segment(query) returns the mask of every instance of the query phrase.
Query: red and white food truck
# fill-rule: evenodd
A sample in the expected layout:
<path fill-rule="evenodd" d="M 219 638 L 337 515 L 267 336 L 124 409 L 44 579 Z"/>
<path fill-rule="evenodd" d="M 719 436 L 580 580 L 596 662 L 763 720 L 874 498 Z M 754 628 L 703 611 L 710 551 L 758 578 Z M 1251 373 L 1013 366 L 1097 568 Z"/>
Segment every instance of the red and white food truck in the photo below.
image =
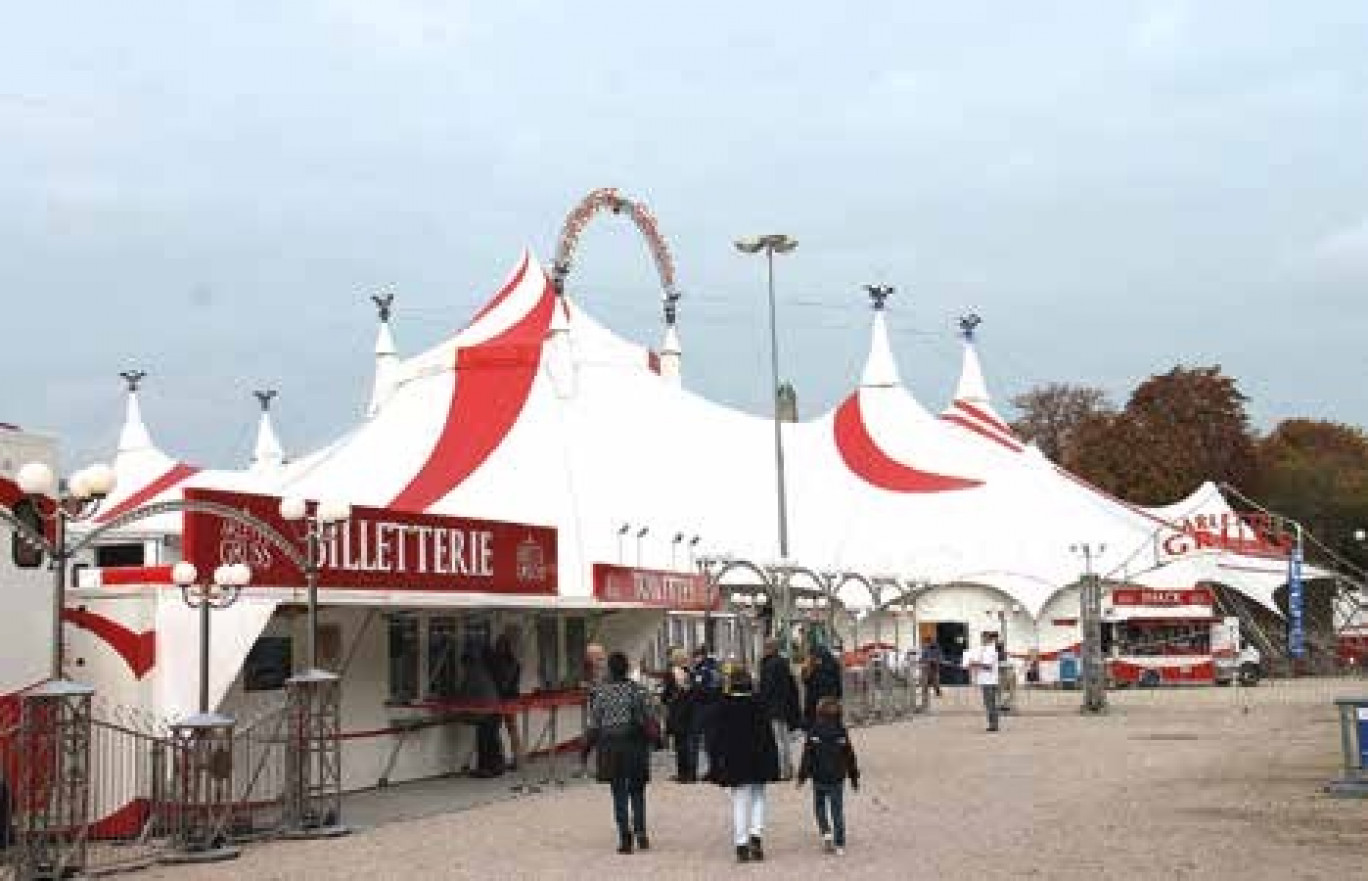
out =
<path fill-rule="evenodd" d="M 1246 685 L 1256 684 L 1259 677 L 1259 658 L 1256 650 L 1241 644 L 1239 619 L 1219 616 L 1213 590 L 1206 587 L 1172 590 L 1119 586 L 1111 591 L 1111 605 L 1104 609 L 1103 646 L 1110 680 L 1118 685 L 1229 684 L 1237 680 Z"/>

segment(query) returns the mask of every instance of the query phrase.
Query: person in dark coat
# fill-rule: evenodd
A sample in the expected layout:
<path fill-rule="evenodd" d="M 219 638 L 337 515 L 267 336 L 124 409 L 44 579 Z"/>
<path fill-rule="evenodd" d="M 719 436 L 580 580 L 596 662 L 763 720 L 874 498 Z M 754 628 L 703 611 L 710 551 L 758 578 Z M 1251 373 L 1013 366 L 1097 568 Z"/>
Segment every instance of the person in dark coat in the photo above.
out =
<path fill-rule="evenodd" d="M 775 743 L 764 706 L 754 691 L 753 679 L 743 667 L 732 672 L 730 692 L 718 702 L 714 714 L 707 781 L 731 789 L 733 800 L 734 840 L 738 862 L 758 861 L 765 859 L 762 844 L 765 823 L 766 784 L 779 780 L 779 761 Z"/>
<path fill-rule="evenodd" d="M 499 699 L 503 701 L 514 700 L 519 697 L 521 681 L 521 666 L 513 647 L 513 641 L 509 634 L 505 633 L 496 640 L 491 662 L 491 673 Z M 518 713 L 511 711 L 503 711 L 502 717 L 509 744 L 509 749 L 512 759 L 508 770 L 516 770 L 517 764 L 522 754 L 522 746 L 518 724 Z"/>
<path fill-rule="evenodd" d="M 839 663 L 829 648 L 822 646 L 817 649 L 813 662 L 804 683 L 804 719 L 809 728 L 815 719 L 817 703 L 822 697 L 833 697 L 839 700 L 843 695 L 842 671 Z"/>
<path fill-rule="evenodd" d="M 585 735 L 581 759 L 585 762 L 591 749 L 597 753 L 596 780 L 611 786 L 615 820 L 619 836 L 618 854 L 631 854 L 634 844 L 639 851 L 649 849 L 645 810 L 645 786 L 650 780 L 650 745 L 646 730 L 646 720 L 650 711 L 644 689 L 628 679 L 628 660 L 622 652 L 615 652 L 607 658 L 607 681 L 596 687 Z"/>
<path fill-rule="evenodd" d="M 793 775 L 789 731 L 801 725 L 798 685 L 788 660 L 779 653 L 780 642 L 776 639 L 766 640 L 760 671 L 759 696 L 765 707 L 767 717 L 770 722 L 778 753 L 781 779 L 790 780 Z"/>
<path fill-rule="evenodd" d="M 806 780 L 813 780 L 814 810 L 825 852 L 843 855 L 846 841 L 843 805 L 845 780 L 849 779 L 857 792 L 860 784 L 860 772 L 849 734 L 842 722 L 840 701 L 826 696 L 819 701 L 815 720 L 806 737 L 798 771 L 797 786 L 801 787 Z"/>
<path fill-rule="evenodd" d="M 723 695 L 723 677 L 718 663 L 705 646 L 700 645 L 694 651 L 694 662 L 690 669 L 688 694 L 690 702 L 689 718 L 690 722 L 688 747 L 695 771 L 697 767 L 697 757 L 701 748 L 705 755 L 710 755 L 713 723 L 716 708 Z"/>
<path fill-rule="evenodd" d="M 670 663 L 664 677 L 661 698 L 666 710 L 666 733 L 673 742 L 676 758 L 676 774 L 673 779 L 678 782 L 688 783 L 697 782 L 698 746 L 691 738 L 692 716 L 692 703 L 689 691 L 690 678 L 686 653 L 681 647 L 673 647 L 670 654 Z"/>
<path fill-rule="evenodd" d="M 489 704 L 489 711 L 472 713 L 471 718 L 476 730 L 476 766 L 471 772 L 472 777 L 498 777 L 505 771 L 502 744 L 499 734 L 500 716 L 494 709 L 498 699 L 498 692 L 490 672 L 493 660 L 491 651 L 480 652 L 472 646 L 463 652 L 461 659 L 464 677 L 458 692 L 458 698 L 478 704 Z"/>

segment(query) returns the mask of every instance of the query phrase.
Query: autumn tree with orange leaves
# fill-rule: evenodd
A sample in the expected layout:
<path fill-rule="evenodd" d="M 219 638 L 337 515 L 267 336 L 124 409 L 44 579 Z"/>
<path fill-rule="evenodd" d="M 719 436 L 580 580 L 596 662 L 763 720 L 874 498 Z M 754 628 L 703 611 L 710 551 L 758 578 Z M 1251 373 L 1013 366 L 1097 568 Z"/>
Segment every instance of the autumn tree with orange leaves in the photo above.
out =
<path fill-rule="evenodd" d="M 1223 374 L 1219 366 L 1190 368 L 1179 366 L 1164 374 L 1153 376 L 1137 387 L 1120 413 L 1096 413 L 1077 425 L 1062 457 L 1065 467 L 1117 496 L 1139 504 L 1158 505 L 1182 500 L 1207 480 L 1249 487 L 1258 469 L 1254 440 L 1245 408 L 1246 399 L 1233 379 Z"/>

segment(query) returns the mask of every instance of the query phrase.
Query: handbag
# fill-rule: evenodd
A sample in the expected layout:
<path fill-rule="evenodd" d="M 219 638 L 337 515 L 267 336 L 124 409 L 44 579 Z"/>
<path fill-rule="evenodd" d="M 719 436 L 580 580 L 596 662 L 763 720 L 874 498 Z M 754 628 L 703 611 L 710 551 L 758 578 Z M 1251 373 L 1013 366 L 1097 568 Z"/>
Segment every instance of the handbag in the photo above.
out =
<path fill-rule="evenodd" d="M 638 716 L 636 722 L 638 730 L 645 741 L 655 750 L 664 749 L 665 740 L 658 716 L 649 708 L 643 695 L 638 694 L 638 700 L 634 702 L 635 712 Z"/>

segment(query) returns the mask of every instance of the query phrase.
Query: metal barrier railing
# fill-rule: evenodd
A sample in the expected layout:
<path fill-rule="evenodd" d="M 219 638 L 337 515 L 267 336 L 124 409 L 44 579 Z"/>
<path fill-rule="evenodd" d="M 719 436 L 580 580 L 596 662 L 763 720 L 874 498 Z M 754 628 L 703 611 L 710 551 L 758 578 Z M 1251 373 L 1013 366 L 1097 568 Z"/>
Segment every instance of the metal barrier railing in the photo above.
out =
<path fill-rule="evenodd" d="M 845 668 L 842 672 L 843 700 L 844 717 L 848 725 L 858 726 L 897 721 L 908 717 L 917 710 L 915 677 L 879 664 L 871 664 L 866 666 Z"/>

